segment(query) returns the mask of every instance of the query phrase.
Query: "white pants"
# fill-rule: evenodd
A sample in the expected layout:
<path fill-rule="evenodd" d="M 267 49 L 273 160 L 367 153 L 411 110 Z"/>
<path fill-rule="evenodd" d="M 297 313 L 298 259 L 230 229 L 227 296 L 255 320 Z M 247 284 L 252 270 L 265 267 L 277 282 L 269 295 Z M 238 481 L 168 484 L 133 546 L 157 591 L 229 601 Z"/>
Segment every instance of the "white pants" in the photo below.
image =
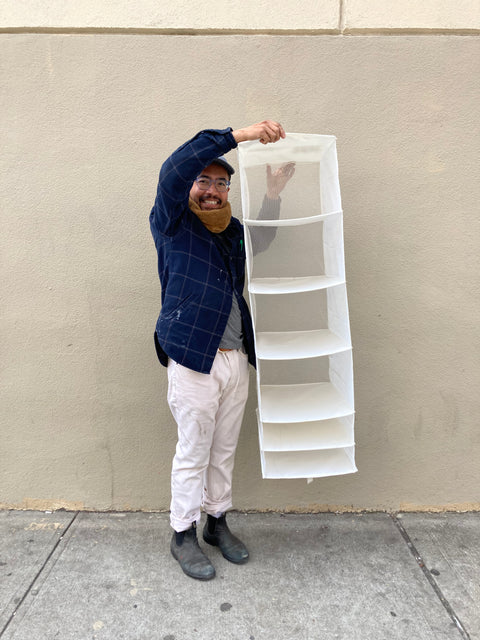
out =
<path fill-rule="evenodd" d="M 170 522 L 175 531 L 183 531 L 199 520 L 201 506 L 208 514 L 215 515 L 232 507 L 232 478 L 235 453 L 248 394 L 248 357 L 241 350 L 217 351 L 210 374 L 199 373 L 182 366 L 170 359 L 168 365 L 168 402 L 178 427 L 178 441 L 172 467 L 171 489 L 172 493 Z"/>

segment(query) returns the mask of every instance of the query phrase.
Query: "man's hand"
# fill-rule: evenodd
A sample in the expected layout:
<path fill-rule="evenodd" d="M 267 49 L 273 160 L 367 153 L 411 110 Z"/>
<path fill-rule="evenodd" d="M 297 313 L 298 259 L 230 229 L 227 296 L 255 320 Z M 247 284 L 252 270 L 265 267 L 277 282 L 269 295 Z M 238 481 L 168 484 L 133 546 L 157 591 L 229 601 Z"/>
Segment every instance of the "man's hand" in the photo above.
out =
<path fill-rule="evenodd" d="M 278 168 L 272 172 L 271 166 L 267 164 L 267 197 L 270 199 L 277 199 L 289 180 L 292 178 L 295 172 L 295 162 L 289 162 Z"/>
<path fill-rule="evenodd" d="M 233 131 L 232 134 L 237 143 L 250 140 L 258 140 L 263 144 L 273 143 L 277 141 L 281 138 L 285 138 L 285 132 L 281 124 L 271 120 L 265 120 L 265 121 L 240 129 Z"/>

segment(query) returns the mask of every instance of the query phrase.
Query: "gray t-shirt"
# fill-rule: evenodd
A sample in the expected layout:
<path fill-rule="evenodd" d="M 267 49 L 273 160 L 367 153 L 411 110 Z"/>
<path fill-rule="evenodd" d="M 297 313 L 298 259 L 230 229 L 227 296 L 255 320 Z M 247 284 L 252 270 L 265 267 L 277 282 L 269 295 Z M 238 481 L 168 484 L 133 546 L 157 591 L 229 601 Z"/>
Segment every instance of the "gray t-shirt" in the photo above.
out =
<path fill-rule="evenodd" d="M 229 349 L 240 349 L 243 345 L 243 339 L 241 313 L 236 297 L 233 294 L 232 301 L 232 307 L 222 339 L 218 348 Z"/>

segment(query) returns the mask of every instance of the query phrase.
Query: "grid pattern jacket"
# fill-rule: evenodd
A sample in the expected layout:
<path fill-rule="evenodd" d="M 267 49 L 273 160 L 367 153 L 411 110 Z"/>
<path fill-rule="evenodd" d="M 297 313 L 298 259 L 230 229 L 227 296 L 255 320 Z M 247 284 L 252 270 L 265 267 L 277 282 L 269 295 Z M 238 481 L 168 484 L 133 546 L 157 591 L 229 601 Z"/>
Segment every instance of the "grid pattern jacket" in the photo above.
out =
<path fill-rule="evenodd" d="M 234 217 L 222 235 L 231 248 L 227 255 L 216 234 L 209 231 L 188 207 L 189 193 L 194 180 L 214 159 L 238 146 L 229 128 L 224 130 L 204 130 L 178 148 L 166 161 L 161 168 L 155 202 L 150 215 L 150 225 L 158 255 L 158 269 L 161 285 L 161 311 L 156 324 L 155 345 L 160 362 L 166 366 L 170 357 L 178 363 L 201 373 L 209 373 L 228 320 L 232 304 L 232 295 L 236 296 L 241 313 L 245 349 L 251 364 L 256 365 L 251 318 L 243 294 L 245 274 L 245 254 L 242 224 Z"/>

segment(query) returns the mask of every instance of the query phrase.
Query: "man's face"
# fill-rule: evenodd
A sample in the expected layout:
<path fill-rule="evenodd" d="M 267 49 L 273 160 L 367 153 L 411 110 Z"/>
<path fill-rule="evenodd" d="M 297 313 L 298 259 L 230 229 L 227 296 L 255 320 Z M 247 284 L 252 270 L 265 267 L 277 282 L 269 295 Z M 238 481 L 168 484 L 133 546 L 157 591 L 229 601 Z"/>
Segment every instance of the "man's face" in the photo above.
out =
<path fill-rule="evenodd" d="M 213 182 L 208 189 L 204 190 L 199 189 L 196 182 L 194 182 L 190 192 L 190 198 L 203 210 L 208 211 L 222 208 L 226 203 L 228 199 L 228 190 L 225 192 L 219 192 L 216 188 Z M 209 178 L 213 180 L 220 178 L 229 181 L 229 174 L 224 168 L 216 164 L 211 164 L 203 170 L 199 176 Z"/>

